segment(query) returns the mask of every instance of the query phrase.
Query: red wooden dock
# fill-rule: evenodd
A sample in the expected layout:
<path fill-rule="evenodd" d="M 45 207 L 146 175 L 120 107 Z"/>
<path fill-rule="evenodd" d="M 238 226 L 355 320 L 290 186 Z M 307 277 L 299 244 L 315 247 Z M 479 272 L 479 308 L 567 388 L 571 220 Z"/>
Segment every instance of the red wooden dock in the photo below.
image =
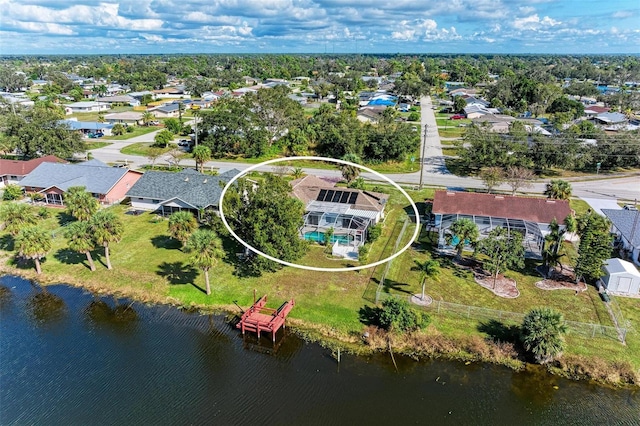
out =
<path fill-rule="evenodd" d="M 256 332 L 259 339 L 261 332 L 267 332 L 272 334 L 272 338 L 274 342 L 277 331 L 282 327 L 285 328 L 285 319 L 295 304 L 293 299 L 282 304 L 278 309 L 266 308 L 267 296 L 265 295 L 243 313 L 239 322 L 236 327 L 241 329 L 243 334 L 247 331 Z"/>

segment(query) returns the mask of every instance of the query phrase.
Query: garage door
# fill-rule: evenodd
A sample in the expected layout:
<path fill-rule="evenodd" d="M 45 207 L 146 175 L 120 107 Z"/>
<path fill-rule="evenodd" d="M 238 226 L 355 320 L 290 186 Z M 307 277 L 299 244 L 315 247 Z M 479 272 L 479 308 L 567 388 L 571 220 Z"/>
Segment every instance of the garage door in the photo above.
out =
<path fill-rule="evenodd" d="M 618 289 L 617 291 L 625 293 L 629 293 L 632 280 L 633 279 L 626 277 L 620 277 L 618 283 Z"/>

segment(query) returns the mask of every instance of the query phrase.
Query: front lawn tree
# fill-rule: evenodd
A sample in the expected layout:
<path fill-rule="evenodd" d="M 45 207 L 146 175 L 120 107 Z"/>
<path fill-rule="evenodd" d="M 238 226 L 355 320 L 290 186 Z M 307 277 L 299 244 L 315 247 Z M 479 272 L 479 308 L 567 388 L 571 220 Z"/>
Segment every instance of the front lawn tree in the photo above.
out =
<path fill-rule="evenodd" d="M 29 226 L 20 230 L 15 239 L 15 247 L 21 257 L 34 260 L 37 275 L 42 273 L 40 261 L 51 250 L 52 244 L 52 239 L 51 235 L 48 231 L 37 226 Z"/>
<path fill-rule="evenodd" d="M 493 278 L 493 288 L 495 289 L 497 278 L 500 273 L 508 269 L 524 267 L 524 254 L 523 237 L 521 233 L 516 231 L 509 233 L 507 229 L 502 227 L 496 227 L 490 232 L 488 236 L 480 241 L 477 245 L 477 251 L 489 258 L 484 261 L 484 268 L 490 272 Z"/>
<path fill-rule="evenodd" d="M 488 167 L 484 168 L 480 171 L 479 176 L 487 189 L 487 193 L 491 193 L 494 188 L 499 185 L 503 182 L 505 178 L 503 169 L 499 167 L 493 166 L 495 167 Z"/>
<path fill-rule="evenodd" d="M 565 347 L 564 335 L 567 331 L 567 327 L 562 314 L 549 308 L 543 307 L 534 309 L 528 312 L 524 318 L 521 328 L 521 332 L 520 339 L 525 349 L 532 354 L 537 362 L 543 364 L 550 362 L 561 354 Z"/>
<path fill-rule="evenodd" d="M 91 253 L 95 248 L 96 244 L 92 234 L 93 232 L 92 228 L 89 222 L 83 221 L 76 221 L 78 222 L 73 222 L 66 226 L 64 234 L 68 241 L 69 248 L 73 251 L 80 253 L 85 254 L 91 270 L 92 272 L 96 270 L 94 262 Z"/>
<path fill-rule="evenodd" d="M 572 188 L 569 182 L 559 179 L 555 179 L 557 180 L 552 180 L 546 185 L 546 189 L 544 193 L 548 198 L 552 199 L 556 199 L 567 200 L 571 197 L 572 193 Z"/>
<path fill-rule="evenodd" d="M 153 146 L 161 148 L 166 148 L 173 139 L 173 133 L 167 129 L 163 129 L 156 134 L 154 138 L 154 142 Z"/>
<path fill-rule="evenodd" d="M 110 257 L 110 244 L 121 240 L 124 229 L 124 224 L 114 212 L 110 210 L 105 209 L 96 213 L 91 220 L 91 227 L 96 244 L 104 246 L 105 258 L 107 265 L 107 269 L 111 270 L 112 268 Z"/>
<path fill-rule="evenodd" d="M 340 167 L 343 179 L 347 182 L 347 184 L 351 182 L 357 178 L 360 173 L 360 167 L 345 164 L 341 164 Z M 342 159 L 342 160 L 357 164 L 361 161 L 359 157 L 355 154 L 346 154 Z"/>
<path fill-rule="evenodd" d="M 449 231 L 445 236 L 445 240 L 448 245 L 453 245 L 456 250 L 456 258 L 461 260 L 463 250 L 466 245 L 474 246 L 479 237 L 479 231 L 477 226 L 471 219 L 463 218 L 457 220 L 449 227 Z"/>
<path fill-rule="evenodd" d="M 599 278 L 602 274 L 602 267 L 605 260 L 611 257 L 612 245 L 612 237 L 609 232 L 609 222 L 603 217 L 591 211 L 577 218 L 577 232 L 580 237 L 580 241 L 578 249 L 578 258 L 576 263 L 575 272 L 577 282 L 582 278 L 588 281 L 593 282 Z"/>
<path fill-rule="evenodd" d="M 197 227 L 197 222 L 193 214 L 190 211 L 184 210 L 173 213 L 169 218 L 168 228 L 170 236 L 180 242 L 183 247 L 191 235 Z"/>
<path fill-rule="evenodd" d="M 272 174 L 266 174 L 264 181 L 255 184 L 245 179 L 240 179 L 237 184 L 230 187 L 225 196 L 223 207 L 226 219 L 231 227 L 245 242 L 263 253 L 288 262 L 295 262 L 305 254 L 309 244 L 299 236 L 299 229 L 303 225 L 305 208 L 304 204 L 299 200 L 290 196 L 291 186 L 282 178 Z M 275 271 L 279 267 L 276 263 L 261 256 L 252 256 L 248 265 L 250 271 L 257 274 L 267 271 Z"/>
<path fill-rule="evenodd" d="M 224 256 L 224 252 L 222 248 L 222 242 L 215 232 L 208 230 L 196 230 L 188 239 L 185 246 L 186 251 L 192 253 L 189 262 L 194 266 L 203 271 L 205 277 L 206 291 L 207 296 L 211 294 L 209 275 L 209 270 L 217 264 L 218 260 Z"/>
<path fill-rule="evenodd" d="M 93 197 L 91 193 L 87 192 L 84 186 L 76 186 L 68 188 L 68 189 L 64 196 L 64 202 L 67 208 L 67 212 L 78 220 L 81 221 L 87 221 L 98 211 L 99 205 L 97 200 Z"/>
<path fill-rule="evenodd" d="M 192 154 L 194 159 L 196 163 L 196 170 L 202 172 L 204 164 L 211 159 L 212 155 L 211 149 L 207 146 L 203 145 L 199 145 L 193 149 Z"/>
<path fill-rule="evenodd" d="M 535 174 L 532 170 L 522 167 L 507 167 L 503 174 L 504 180 L 512 189 L 512 194 L 510 195 L 515 195 L 518 189 L 523 188 L 527 188 L 533 185 L 531 181 L 535 178 Z"/>

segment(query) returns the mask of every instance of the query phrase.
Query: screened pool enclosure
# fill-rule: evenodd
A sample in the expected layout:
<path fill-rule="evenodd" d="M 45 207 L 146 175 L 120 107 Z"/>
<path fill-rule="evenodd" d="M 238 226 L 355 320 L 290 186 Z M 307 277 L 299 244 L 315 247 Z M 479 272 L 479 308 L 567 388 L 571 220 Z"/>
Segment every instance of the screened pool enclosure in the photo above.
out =
<path fill-rule="evenodd" d="M 325 242 L 325 234 L 329 228 L 333 228 L 333 236 L 330 243 L 338 242 L 343 245 L 348 245 L 356 247 L 362 245 L 366 241 L 367 235 L 367 229 L 375 218 L 377 212 L 371 211 L 352 209 L 350 205 L 313 201 L 307 207 L 307 212 L 304 217 L 304 224 L 300 229 L 301 236 L 308 240 L 319 242 Z"/>

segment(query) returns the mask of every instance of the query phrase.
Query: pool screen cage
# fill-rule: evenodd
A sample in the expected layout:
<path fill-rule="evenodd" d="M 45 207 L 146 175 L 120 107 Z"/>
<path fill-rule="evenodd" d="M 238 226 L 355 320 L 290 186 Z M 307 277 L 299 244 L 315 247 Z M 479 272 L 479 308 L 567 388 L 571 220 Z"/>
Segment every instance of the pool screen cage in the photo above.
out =
<path fill-rule="evenodd" d="M 328 229 L 333 228 L 333 233 L 334 237 L 347 237 L 348 245 L 352 245 L 356 247 L 362 245 L 366 240 L 367 234 L 367 230 L 372 220 L 343 212 L 319 211 L 308 211 L 304 217 L 304 224 L 300 230 L 302 238 L 309 233 L 320 233 L 324 234 Z"/>

